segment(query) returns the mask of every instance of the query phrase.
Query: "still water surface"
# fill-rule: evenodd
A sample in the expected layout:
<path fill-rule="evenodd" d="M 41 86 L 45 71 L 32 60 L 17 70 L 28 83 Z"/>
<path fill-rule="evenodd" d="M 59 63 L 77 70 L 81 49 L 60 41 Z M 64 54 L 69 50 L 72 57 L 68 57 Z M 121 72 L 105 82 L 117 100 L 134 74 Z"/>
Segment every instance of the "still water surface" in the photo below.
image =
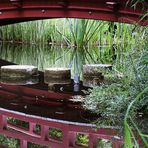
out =
<path fill-rule="evenodd" d="M 2 59 L 13 62 L 19 64 L 27 64 L 37 66 L 42 72 L 45 68 L 52 67 L 66 67 L 71 68 L 72 72 L 72 77 L 74 77 L 74 75 L 81 75 L 82 71 L 82 66 L 85 64 L 103 63 L 116 64 L 117 62 L 122 64 L 122 58 L 120 52 L 121 49 L 119 47 L 115 54 L 113 56 L 112 49 L 113 47 L 108 45 L 107 47 L 106 45 L 99 47 L 94 47 L 79 49 L 72 47 L 74 48 L 72 48 L 57 46 L 51 45 L 53 46 L 46 45 L 40 44 L 42 45 L 27 45 L 8 43 L 0 43 L 0 59 Z M 116 61 L 115 59 L 116 56 Z"/>
<path fill-rule="evenodd" d="M 44 77 L 43 72 L 45 68 L 50 67 L 68 67 L 72 69 L 72 77 L 78 77 L 81 75 L 81 71 L 83 64 L 88 63 L 95 63 L 97 60 L 97 56 L 95 56 L 87 51 L 83 50 L 66 48 L 45 46 L 37 46 L 33 45 L 31 46 L 23 45 L 25 46 L 20 45 L 10 44 L 2 44 L 0 49 L 0 53 L 1 65 L 7 65 L 7 61 L 18 64 L 23 64 L 34 65 L 38 67 L 40 71 L 39 77 L 31 79 L 20 79 L 14 80 L 4 79 L 6 80 L 1 79 L 0 88 L 1 86 L 0 93 L 0 107 L 7 109 L 21 112 L 33 115 L 41 116 L 49 118 L 69 121 L 76 122 L 81 122 L 86 123 L 91 122 L 97 119 L 99 116 L 82 109 L 80 101 L 76 102 L 70 100 L 81 95 L 84 96 L 83 90 L 87 90 L 88 88 L 83 86 L 81 81 L 79 84 L 75 84 L 73 80 L 68 84 L 61 84 L 57 82 L 52 88 L 48 84 L 44 83 Z"/>
<path fill-rule="evenodd" d="M 0 84 L 1 86 L 1 90 L 0 101 L 1 107 L 6 107 L 6 108 L 15 110 L 31 114 L 39 115 L 47 117 L 54 118 L 71 121 L 87 122 L 95 120 L 97 116 L 92 114 L 87 111 L 84 111 L 80 106 L 80 102 L 73 102 L 68 100 L 72 99 L 74 95 L 84 95 L 83 90 L 87 90 L 88 88 L 83 86 L 81 82 L 79 84 L 75 84 L 73 80 L 71 80 L 71 84 L 61 85 L 58 83 L 52 87 L 44 83 L 44 79 L 43 74 L 45 68 L 52 67 L 66 67 L 71 68 L 72 74 L 72 79 L 79 80 L 79 76 L 82 81 L 82 68 L 84 64 L 104 63 L 117 64 L 115 62 L 122 63 L 122 58 L 120 57 L 120 53 L 116 52 L 113 56 L 112 51 L 113 47 L 111 46 L 94 47 L 81 49 L 64 47 L 59 46 L 41 45 L 27 45 L 8 43 L 4 43 L 0 42 L 0 59 L 18 64 L 31 65 L 37 66 L 40 71 L 39 79 L 29 80 L 30 85 L 24 86 L 26 84 L 26 80 L 21 81 L 17 80 L 13 81 L 7 80 L 7 82 L 2 80 Z M 114 59 L 116 55 L 117 59 Z M 6 66 L 8 64 L 4 62 Z M 27 82 L 28 85 L 28 79 Z"/>

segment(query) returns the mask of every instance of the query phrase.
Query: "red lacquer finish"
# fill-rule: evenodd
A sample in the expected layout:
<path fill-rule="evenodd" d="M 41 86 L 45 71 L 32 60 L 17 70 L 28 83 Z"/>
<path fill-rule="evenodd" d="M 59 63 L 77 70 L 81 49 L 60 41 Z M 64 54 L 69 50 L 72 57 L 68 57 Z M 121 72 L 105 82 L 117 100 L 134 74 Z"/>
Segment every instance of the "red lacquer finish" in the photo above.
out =
<path fill-rule="evenodd" d="M 142 15 L 146 12 L 148 7 L 148 3 L 147 2 L 143 3 L 139 3 L 136 7 L 137 8 L 130 7 L 132 6 L 131 2 L 127 3 L 129 1 L 127 0 L 75 0 L 1 0 L 0 7 L 0 24 L 2 25 L 20 22 L 32 20 L 44 19 L 55 18 L 81 18 L 92 19 L 101 20 L 112 21 L 117 22 L 132 23 L 132 24 L 137 23 L 141 25 L 147 25 L 148 23 L 147 18 L 146 18 L 142 21 L 140 21 Z"/>
<path fill-rule="evenodd" d="M 117 129 L 109 128 L 102 128 L 98 129 L 94 126 L 96 125 L 90 124 L 76 123 L 59 120 L 49 119 L 41 117 L 28 115 L 26 114 L 21 113 L 8 110 L 0 108 L 0 134 L 6 135 L 6 136 L 15 138 L 20 140 L 20 148 L 27 148 L 27 143 L 30 142 L 46 146 L 50 146 L 54 148 L 71 148 L 78 147 L 76 144 L 76 134 L 79 133 L 85 134 L 89 136 L 89 148 L 95 148 L 97 139 L 103 139 L 110 140 L 112 143 L 112 147 L 115 148 L 120 147 L 123 143 L 123 139 L 118 137 L 117 138 L 118 133 Z M 7 117 L 12 117 L 29 123 L 29 128 L 25 129 L 16 125 L 7 122 Z M 49 136 L 48 131 L 49 128 L 56 128 L 61 130 L 64 137 L 60 140 L 54 139 Z M 34 130 L 36 125 L 40 125 L 41 129 L 42 130 L 38 133 L 37 134 Z"/>

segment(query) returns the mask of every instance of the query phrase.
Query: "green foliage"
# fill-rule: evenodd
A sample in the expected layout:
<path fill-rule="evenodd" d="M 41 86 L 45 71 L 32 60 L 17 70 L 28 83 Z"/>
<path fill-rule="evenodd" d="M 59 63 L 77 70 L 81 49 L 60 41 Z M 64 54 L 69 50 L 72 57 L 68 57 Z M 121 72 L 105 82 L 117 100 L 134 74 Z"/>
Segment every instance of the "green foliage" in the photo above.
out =
<path fill-rule="evenodd" d="M 138 112 L 142 112 L 144 120 L 147 115 L 148 111 L 147 105 L 148 106 L 147 98 L 148 94 L 147 95 L 148 73 L 147 69 L 148 65 L 147 59 L 148 57 L 147 47 L 147 28 L 144 28 L 141 34 L 145 34 L 146 36 L 139 36 L 138 43 L 133 45 L 130 51 L 125 52 L 124 63 L 122 66 L 122 69 L 119 69 L 123 76 L 120 80 L 112 81 L 112 85 L 103 85 L 99 87 L 94 88 L 94 89 L 89 91 L 90 94 L 86 97 L 86 99 L 84 103 L 84 107 L 88 109 L 101 115 L 102 116 L 102 120 L 99 119 L 98 124 L 100 125 L 103 121 L 103 126 L 106 122 L 107 125 L 120 125 L 124 124 L 124 129 L 125 147 L 139 147 L 135 133 L 136 131 L 140 135 L 143 141 L 144 146 L 148 146 L 148 144 L 146 141 L 147 131 L 141 128 L 143 123 L 138 121 Z M 116 66 L 114 66 L 115 73 L 117 71 Z M 137 31 L 141 30 L 141 28 L 137 28 Z M 147 124 L 144 124 L 146 130 Z"/>
<path fill-rule="evenodd" d="M 127 6 L 127 4 L 134 8 L 135 10 L 138 4 L 142 4 L 143 8 L 147 6 L 144 5 L 145 3 L 147 5 L 146 0 L 128 0 L 126 4 Z"/>
<path fill-rule="evenodd" d="M 22 23 L 20 23 L 12 25 L 8 25 L 0 27 L 1 40 L 6 41 L 21 43 L 26 44 L 35 44 L 39 43 L 59 45 L 76 46 L 77 48 L 81 48 L 85 46 L 87 46 L 94 45 L 92 46 L 101 45 L 99 46 L 106 45 L 111 45 L 119 43 L 127 40 L 128 37 L 129 41 L 134 41 L 135 39 L 131 36 L 134 25 L 130 25 L 126 24 L 114 23 L 110 23 L 101 21 L 82 19 L 53 19 L 51 20 L 46 20 L 34 21 Z M 120 40 L 122 35 L 125 40 Z"/>
<path fill-rule="evenodd" d="M 29 64 L 38 65 L 39 69 L 42 70 L 46 67 L 51 66 L 61 66 L 72 67 L 73 73 L 81 74 L 82 65 L 89 63 L 110 63 L 114 64 L 114 70 L 110 76 L 112 84 L 108 85 L 103 85 L 92 90 L 89 90 L 90 95 L 87 96 L 84 105 L 85 108 L 97 113 L 103 117 L 98 120 L 98 124 L 107 125 L 124 125 L 125 139 L 126 147 L 132 147 L 133 145 L 137 145 L 136 138 L 133 133 L 133 129 L 137 131 L 142 137 L 143 142 L 147 145 L 145 138 L 147 136 L 147 132 L 143 133 L 143 127 L 147 129 L 145 123 L 144 126 L 141 119 L 137 121 L 137 112 L 142 112 L 146 117 L 148 108 L 146 92 L 137 99 L 137 96 L 147 87 L 148 73 L 147 69 L 148 61 L 148 54 L 147 50 L 148 44 L 147 42 L 148 38 L 148 31 L 146 27 L 138 27 L 133 25 L 118 23 L 98 22 L 100 21 L 77 19 L 62 19 L 58 20 L 53 20 L 36 21 L 5 26 L 1 27 L 1 39 L 7 41 L 15 42 L 15 41 L 27 44 L 25 47 L 13 45 L 6 45 L 8 46 L 2 45 L 4 50 L 0 49 L 0 57 L 19 64 Z M 62 135 L 61 131 L 56 129 L 51 129 L 48 134 L 53 138 L 61 139 Z M 88 137 L 83 135 L 79 135 L 77 142 L 88 146 Z M 14 146 L 17 142 L 12 138 L 9 142 L 6 137 L 1 141 Z M 45 46 L 46 43 L 56 45 L 67 45 L 75 48 L 60 48 L 57 46 Z M 132 0 L 131 4 L 135 7 L 139 1 Z M 114 76 L 119 74 L 123 75 L 122 79 Z M 116 60 L 113 60 L 112 56 L 116 56 Z M 35 43 L 43 43 L 36 46 Z M 12 122 L 18 123 L 18 121 L 12 120 Z M 147 13 L 143 16 L 143 17 L 147 17 Z M 116 25 L 117 29 L 113 29 Z M 92 47 L 98 45 L 100 47 Z M 24 122 L 21 126 L 25 126 Z"/>
<path fill-rule="evenodd" d="M 19 120 L 14 118 L 10 118 L 9 116 L 8 121 L 8 122 L 14 124 L 25 128 L 29 128 L 29 123 L 24 121 Z"/>
<path fill-rule="evenodd" d="M 28 148 L 50 148 L 46 146 L 41 146 L 33 143 L 28 143 Z"/>
<path fill-rule="evenodd" d="M 98 139 L 97 142 L 97 148 L 112 148 L 112 142 L 104 139 Z"/>
<path fill-rule="evenodd" d="M 70 34 L 69 39 L 73 44 L 75 46 L 79 48 L 83 48 L 83 46 L 87 46 L 90 41 L 95 41 L 93 40 L 97 41 L 97 34 L 100 28 L 101 29 L 105 23 L 103 22 L 99 22 L 94 20 L 78 19 L 67 19 L 69 24 Z"/>
<path fill-rule="evenodd" d="M 107 124 L 111 125 L 115 125 L 121 123 L 122 119 L 123 120 L 125 113 L 127 107 L 129 102 L 130 102 L 129 93 L 126 87 L 119 83 L 114 83 L 110 85 L 103 85 L 99 87 L 96 87 L 88 92 L 91 94 L 89 95 L 85 98 L 84 107 L 102 116 Z M 101 124 L 104 124 L 104 120 L 103 123 Z M 99 121 L 102 122 L 102 121 L 103 120 Z"/>
<path fill-rule="evenodd" d="M 61 130 L 60 129 L 50 128 L 49 130 L 49 134 L 51 138 L 56 138 L 54 139 L 62 140 L 63 134 Z"/>
<path fill-rule="evenodd" d="M 85 134 L 78 133 L 76 137 L 76 144 L 79 145 L 83 146 L 88 147 L 89 142 L 89 138 L 88 135 L 83 135 Z"/>
<path fill-rule="evenodd" d="M 138 148 L 139 147 L 134 135 L 133 131 L 132 133 L 132 128 L 130 126 L 128 122 L 128 118 L 129 119 L 131 120 L 134 127 L 137 131 L 138 133 L 141 137 L 146 147 L 147 146 L 148 148 L 148 143 L 145 138 L 142 134 L 140 130 L 138 128 L 136 124 L 131 117 L 130 111 L 134 105 L 135 102 L 140 102 L 138 101 L 142 96 L 143 95 L 148 92 L 148 87 L 146 87 L 142 92 L 138 94 L 138 95 L 129 105 L 126 112 L 124 120 L 124 130 L 125 136 L 124 134 L 125 140 L 125 148 L 127 147 L 131 148 L 133 147 L 132 140 L 133 138 L 135 143 L 134 145 Z"/>
<path fill-rule="evenodd" d="M 19 148 L 19 141 L 13 138 L 9 138 L 5 136 L 0 135 L 0 144 L 7 146 L 9 148 Z"/>

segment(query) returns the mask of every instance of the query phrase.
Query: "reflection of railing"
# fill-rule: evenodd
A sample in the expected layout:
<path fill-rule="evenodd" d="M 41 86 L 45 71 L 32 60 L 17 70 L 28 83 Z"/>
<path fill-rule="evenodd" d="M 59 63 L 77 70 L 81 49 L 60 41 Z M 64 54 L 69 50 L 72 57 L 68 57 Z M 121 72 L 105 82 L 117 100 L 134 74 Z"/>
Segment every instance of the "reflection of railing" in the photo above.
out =
<path fill-rule="evenodd" d="M 106 139 L 111 141 L 112 143 L 112 147 L 114 148 L 118 148 L 123 144 L 123 140 L 121 138 L 117 137 L 117 130 L 115 129 L 104 128 L 98 129 L 93 125 L 92 124 L 88 124 L 76 123 L 59 120 L 55 120 L 36 116 L 33 116 L 8 110 L 0 108 L 0 134 L 15 138 L 20 140 L 20 148 L 27 148 L 27 143 L 30 142 L 42 145 L 54 147 L 52 148 L 68 148 L 77 147 L 75 142 L 77 133 L 80 133 L 85 134 L 89 136 L 89 148 L 94 148 L 96 144 L 97 139 Z M 61 130 L 62 132 L 62 140 L 57 140 L 50 138 L 48 131 L 49 131 L 49 128 L 56 128 Z M 7 119 L 10 117 L 23 121 L 27 122 L 29 125 L 29 127 L 25 129 L 17 125 L 8 122 Z M 38 124 L 41 128 L 40 132 L 36 133 L 35 129 Z"/>
<path fill-rule="evenodd" d="M 50 92 L 43 90 L 33 88 L 29 87 L 22 86 L 16 85 L 8 85 L 0 83 L 1 88 L 0 93 L 0 97 L 6 98 L 8 100 L 17 98 L 18 100 L 22 100 L 22 103 L 37 104 L 48 106 L 50 107 L 51 105 L 54 106 L 60 106 L 64 105 L 64 103 L 68 104 L 69 107 L 74 107 L 81 108 L 79 104 L 71 101 L 70 100 L 72 96 L 72 94 L 60 93 Z M 7 97 L 8 96 L 10 97 Z"/>
<path fill-rule="evenodd" d="M 76 137 L 77 133 L 81 133 L 85 135 L 88 135 L 89 139 L 89 148 L 91 148 L 95 147 L 97 139 L 106 139 L 111 141 L 112 143 L 112 147 L 116 148 L 123 144 L 122 138 L 116 137 L 117 134 L 117 130 L 113 129 L 108 129 L 102 128 L 97 130 L 95 126 L 96 125 L 89 124 L 85 124 L 60 120 L 57 120 L 49 118 L 45 118 L 37 116 L 29 115 L 22 113 L 21 113 L 0 108 L 0 134 L 15 138 L 20 140 L 20 148 L 27 148 L 27 143 L 30 142 L 42 145 L 50 146 L 54 148 L 67 148 L 78 147 L 78 145 L 76 145 Z M 68 100 L 70 99 L 72 94 L 56 93 L 29 87 L 24 86 L 10 85 L 0 84 L 1 89 L 0 92 L 0 96 L 2 99 L 3 103 L 7 103 L 9 102 L 3 100 L 9 99 L 7 100 L 12 100 L 16 97 L 18 102 L 20 100 L 20 104 L 30 103 L 33 104 L 37 102 L 41 105 L 41 104 L 48 107 L 53 106 L 57 107 L 58 106 L 62 106 L 64 101 L 69 102 L 68 106 L 73 109 L 74 114 L 76 114 L 76 110 L 74 110 L 75 107 L 80 110 L 81 108 L 78 104 L 74 104 Z M 49 130 L 50 128 L 54 128 L 59 129 L 62 131 L 62 138 L 61 140 L 53 139 L 49 134 Z M 28 128 L 25 128 L 13 123 L 13 124 L 9 122 L 8 118 L 12 118 L 16 119 L 20 121 L 25 121 L 28 126 L 29 124 Z M 40 126 L 40 130 L 39 132 L 35 131 L 37 126 Z M 72 115 L 68 114 L 68 116 L 72 116 L 73 117 Z M 23 102 L 25 99 L 25 103 Z"/>

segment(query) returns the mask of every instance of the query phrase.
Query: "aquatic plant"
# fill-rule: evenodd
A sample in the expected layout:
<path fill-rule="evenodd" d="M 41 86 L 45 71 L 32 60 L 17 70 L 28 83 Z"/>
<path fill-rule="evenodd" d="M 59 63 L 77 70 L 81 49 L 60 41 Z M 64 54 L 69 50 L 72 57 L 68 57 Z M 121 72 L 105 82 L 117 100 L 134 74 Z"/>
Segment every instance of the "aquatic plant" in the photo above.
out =
<path fill-rule="evenodd" d="M 50 20 L 31 21 L 29 22 L 21 23 L 10 25 L 8 25 L 0 27 L 1 33 L 1 40 L 6 41 L 27 44 L 35 44 L 39 43 L 46 44 L 54 44 L 62 46 L 74 46 L 79 48 L 83 48 L 83 46 L 92 46 L 100 45 L 98 46 L 108 45 L 119 44 L 123 42 L 126 43 L 128 38 L 130 42 L 130 43 L 134 43 L 137 39 L 132 37 L 133 30 L 136 26 L 132 25 L 118 23 L 114 23 L 102 21 L 83 19 L 52 19 Z"/>
<path fill-rule="evenodd" d="M 143 145 L 147 146 L 146 137 L 147 139 L 147 127 L 145 123 L 142 127 L 142 119 L 140 122 L 138 119 L 138 112 L 142 112 L 144 118 L 147 114 L 147 89 L 148 91 L 147 84 L 147 65 L 148 67 L 147 58 L 147 29 L 148 28 L 144 27 L 141 32 L 141 27 L 137 27 L 136 31 L 142 34 L 138 40 L 138 44 L 132 45 L 132 48 L 125 53 L 124 62 L 122 68 L 118 69 L 115 65 L 113 73 L 112 80 L 109 80 L 113 83 L 110 85 L 103 85 L 99 87 L 96 87 L 92 90 L 90 90 L 90 94 L 85 98 L 84 107 L 91 110 L 91 111 L 96 112 L 104 118 L 98 122 L 98 124 L 115 125 L 124 125 L 124 129 L 125 147 L 133 148 L 133 146 L 138 147 L 139 145 L 137 137 L 134 132 L 137 132 L 143 141 Z M 122 73 L 123 77 L 119 79 L 119 78 L 115 79 L 114 75 L 117 73 Z M 145 36 L 142 36 L 144 32 Z"/>

